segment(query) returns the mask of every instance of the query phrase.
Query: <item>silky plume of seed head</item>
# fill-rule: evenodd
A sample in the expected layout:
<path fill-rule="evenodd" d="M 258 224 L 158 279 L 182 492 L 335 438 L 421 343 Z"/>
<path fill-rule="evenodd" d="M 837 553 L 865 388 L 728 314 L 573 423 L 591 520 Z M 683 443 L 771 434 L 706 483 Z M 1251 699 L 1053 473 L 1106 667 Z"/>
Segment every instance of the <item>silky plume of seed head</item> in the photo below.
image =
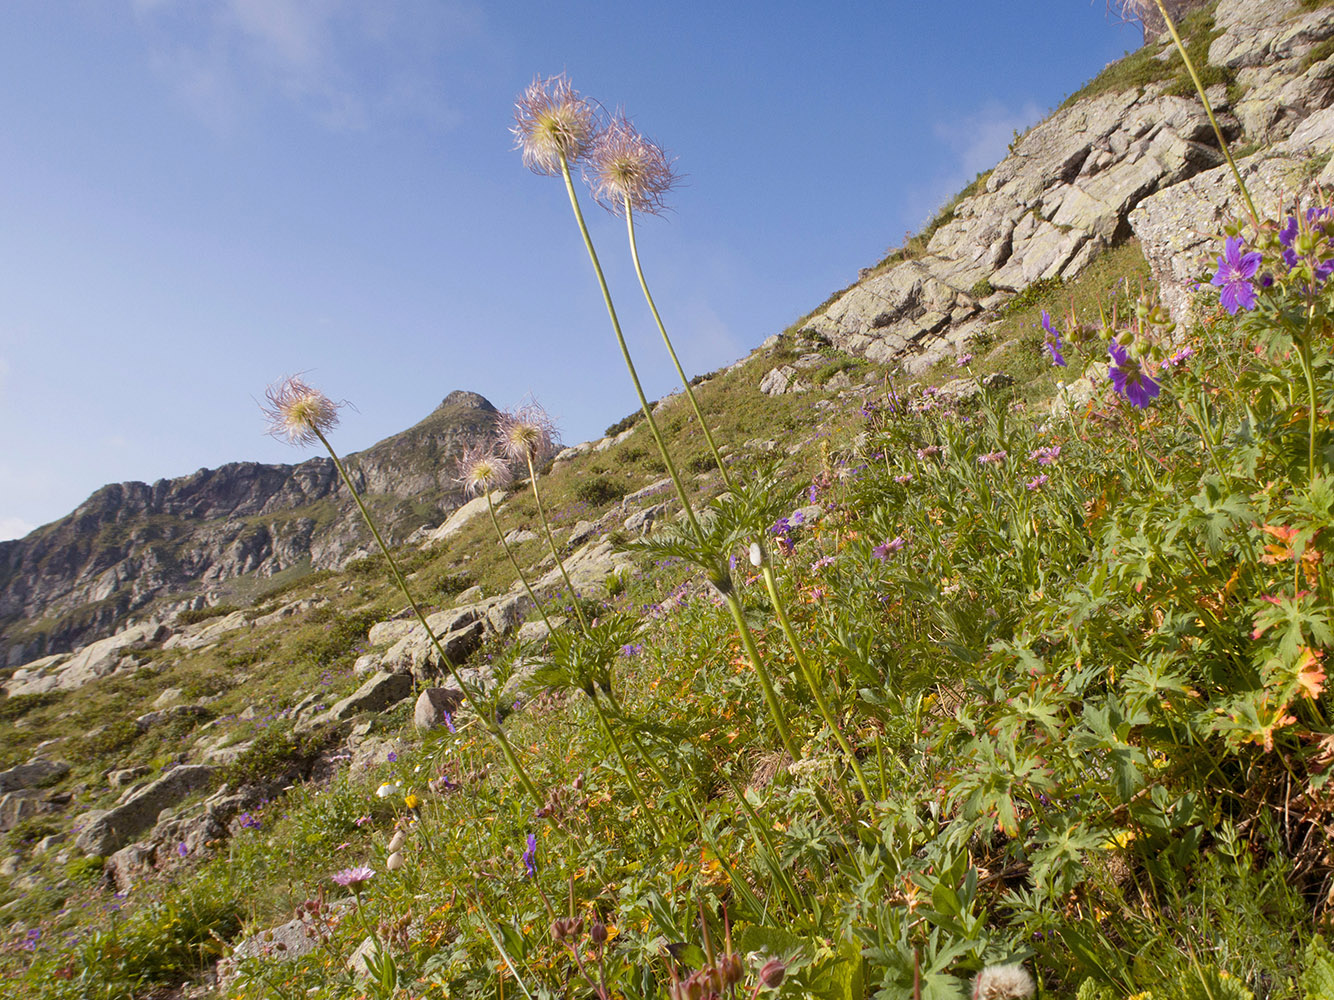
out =
<path fill-rule="evenodd" d="M 972 1000 L 1021 1000 L 1033 996 L 1035 989 L 1033 979 L 1020 963 L 987 966 L 974 977 Z"/>
<path fill-rule="evenodd" d="M 679 179 L 665 150 L 639 132 L 623 114 L 618 114 L 608 127 L 599 134 L 589 155 L 586 169 L 595 199 L 614 215 L 623 216 L 627 199 L 635 212 L 659 215 L 665 210 L 664 198 Z"/>
<path fill-rule="evenodd" d="M 267 405 L 260 405 L 269 423 L 268 434 L 296 445 L 307 445 L 317 442 L 321 436 L 334 428 L 338 422 L 338 410 L 342 404 L 335 403 L 325 394 L 309 385 L 298 374 L 284 378 L 266 389 Z"/>
<path fill-rule="evenodd" d="M 593 104 L 574 90 L 563 73 L 546 79 L 535 78 L 516 102 L 514 125 L 510 128 L 515 137 L 515 148 L 521 151 L 524 164 L 536 173 L 549 176 L 560 174 L 562 158 L 568 166 L 580 162 L 590 150 L 599 132 L 599 116 Z"/>
<path fill-rule="evenodd" d="M 477 496 L 505 486 L 512 480 L 512 473 L 502 458 L 491 448 L 478 445 L 466 449 L 460 458 L 456 482 L 462 485 L 469 495 Z"/>
<path fill-rule="evenodd" d="M 535 467 L 539 466 L 555 452 L 557 439 L 554 423 L 544 409 L 536 403 L 530 403 L 501 414 L 497 424 L 497 443 L 502 453 L 509 458 L 519 462 L 531 462 Z"/>

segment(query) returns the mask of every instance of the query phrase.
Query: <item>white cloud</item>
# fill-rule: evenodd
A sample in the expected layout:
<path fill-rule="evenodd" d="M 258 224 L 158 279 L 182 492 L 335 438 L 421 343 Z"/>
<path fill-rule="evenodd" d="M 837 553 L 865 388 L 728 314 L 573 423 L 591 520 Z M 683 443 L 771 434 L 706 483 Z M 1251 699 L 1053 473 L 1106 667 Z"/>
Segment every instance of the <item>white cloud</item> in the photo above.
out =
<path fill-rule="evenodd" d="M 21 538 L 33 530 L 36 526 L 18 517 L 12 516 L 0 515 L 0 541 Z"/>
<path fill-rule="evenodd" d="M 146 39 L 152 64 L 196 115 L 221 132 L 232 129 L 253 104 L 275 95 L 303 109 L 332 130 L 364 129 L 378 115 L 421 117 L 434 125 L 448 125 L 457 118 L 453 111 L 441 111 L 441 88 L 436 81 L 444 51 L 482 33 L 482 15 L 474 0 L 391 0 L 370 4 L 355 0 L 228 0 L 206 5 L 184 0 L 130 0 Z"/>
<path fill-rule="evenodd" d="M 980 173 L 996 166 L 1008 153 L 1009 144 L 1046 114 L 1030 100 L 1018 108 L 1009 108 L 994 100 L 986 103 L 973 112 L 935 123 L 932 134 L 951 152 L 950 166 L 925 183 L 917 193 L 913 203 L 927 207 L 920 222 L 925 223 L 952 196 L 967 185 Z"/>

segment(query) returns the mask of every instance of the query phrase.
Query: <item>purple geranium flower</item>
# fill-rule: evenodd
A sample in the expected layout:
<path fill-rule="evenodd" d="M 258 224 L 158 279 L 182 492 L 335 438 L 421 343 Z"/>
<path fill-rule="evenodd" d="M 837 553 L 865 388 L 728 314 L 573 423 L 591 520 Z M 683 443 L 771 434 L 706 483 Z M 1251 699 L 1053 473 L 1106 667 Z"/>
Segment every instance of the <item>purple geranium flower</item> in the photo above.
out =
<path fill-rule="evenodd" d="M 526 877 L 535 877 L 537 873 L 536 864 L 537 839 L 535 834 L 530 833 L 527 837 L 527 847 L 522 856 L 522 860 L 526 869 Z"/>
<path fill-rule="evenodd" d="M 1224 253 L 1218 258 L 1219 267 L 1211 283 L 1221 289 L 1220 302 L 1229 315 L 1234 315 L 1240 310 L 1252 310 L 1256 303 L 1256 295 L 1251 281 L 1260 265 L 1263 256 L 1257 251 L 1243 253 L 1244 241 L 1241 237 L 1230 237 L 1226 240 Z"/>
<path fill-rule="evenodd" d="M 1116 393 L 1124 397 L 1131 405 L 1141 409 L 1145 408 L 1151 400 L 1159 395 L 1160 385 L 1144 371 L 1138 359 L 1132 359 L 1124 347 L 1114 340 L 1109 343 L 1108 350 L 1113 362 L 1108 373 Z"/>
<path fill-rule="evenodd" d="M 1051 355 L 1053 366 L 1066 367 L 1067 363 L 1062 354 L 1062 345 L 1059 331 L 1053 327 L 1048 311 L 1043 309 L 1041 325 L 1049 337 L 1044 342 L 1045 347 Z"/>

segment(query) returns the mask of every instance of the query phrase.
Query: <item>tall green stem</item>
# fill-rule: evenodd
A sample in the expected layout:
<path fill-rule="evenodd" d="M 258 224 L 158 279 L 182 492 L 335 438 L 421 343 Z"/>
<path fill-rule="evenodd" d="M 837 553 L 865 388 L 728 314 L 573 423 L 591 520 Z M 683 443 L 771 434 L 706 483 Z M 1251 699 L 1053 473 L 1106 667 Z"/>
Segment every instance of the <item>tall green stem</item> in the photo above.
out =
<path fill-rule="evenodd" d="M 397 585 L 407 601 L 436 651 L 441 661 L 459 687 L 470 706 L 497 740 L 508 763 L 525 790 L 539 807 L 543 800 L 518 759 L 503 730 L 476 700 L 470 685 L 464 682 L 412 594 L 403 575 L 341 460 L 325 436 L 317 427 L 313 429 L 330 455 L 341 478 L 356 503 L 361 514 L 386 560 Z"/>
<path fill-rule="evenodd" d="M 647 801 L 637 777 L 631 770 L 626 756 L 598 699 L 593 695 L 590 700 L 607 736 L 611 743 L 625 773 L 634 795 L 644 813 L 645 817 L 660 841 L 663 837 L 663 832 L 655 819 L 653 810 Z"/>
<path fill-rule="evenodd" d="M 543 609 L 505 538 L 503 531 L 500 526 L 488 493 L 487 498 L 487 509 L 501 545 L 526 592 L 532 601 L 538 613 L 541 617 L 549 632 L 555 631 L 552 624 Z"/>
<path fill-rule="evenodd" d="M 627 197 L 623 201 L 631 256 L 640 285 L 650 310 L 680 379 L 685 393 L 704 435 L 709 448 L 726 485 L 729 489 L 733 486 L 731 477 L 700 408 L 687 377 L 675 351 L 645 279 L 638 253 L 631 198 Z"/>
<path fill-rule="evenodd" d="M 627 346 L 603 271 L 584 218 L 573 183 L 568 163 L 562 153 L 560 162 L 567 193 L 588 254 L 592 263 L 619 348 L 631 379 L 649 430 L 659 450 L 696 538 L 703 544 L 704 536 L 677 470 L 654 418 Z"/>
<path fill-rule="evenodd" d="M 755 645 L 752 633 L 746 623 L 739 602 L 729 594 L 727 603 L 739 631 L 743 645 L 753 665 L 760 681 L 764 697 L 784 748 L 793 761 L 799 760 L 800 756 L 789 732 L 786 721 L 767 670 Z"/>
<path fill-rule="evenodd" d="M 1248 189 L 1231 154 L 1230 149 L 1216 118 L 1200 77 L 1174 22 L 1167 10 L 1163 0 L 1154 0 L 1164 20 L 1202 101 L 1207 116 L 1214 130 L 1222 151 L 1232 172 L 1247 206 L 1253 224 L 1258 232 L 1260 224 L 1258 214 Z"/>
<path fill-rule="evenodd" d="M 562 153 L 560 163 L 568 197 L 587 252 L 590 258 L 619 347 L 640 403 L 648 427 L 665 465 L 697 542 L 703 547 L 706 539 L 680 477 L 657 425 L 637 374 L 616 313 L 609 289 L 582 212 L 567 161 Z M 767 672 L 744 618 L 739 601 L 728 582 L 724 596 L 741 633 L 742 642 L 760 679 L 770 711 L 786 750 L 795 761 L 798 757 Z"/>
<path fill-rule="evenodd" d="M 781 626 L 800 669 L 816 701 L 819 710 L 834 737 L 845 754 L 868 804 L 875 801 L 862 771 L 854 749 L 844 735 L 824 695 L 820 684 L 802 651 L 801 645 L 791 626 L 779 595 L 772 566 L 766 558 L 762 567 L 762 575 L 773 606 Z"/>
<path fill-rule="evenodd" d="M 577 594 L 559 553 L 546 515 L 539 490 L 536 472 L 531 454 L 525 453 L 531 487 L 537 507 L 541 524 L 553 557 L 571 596 L 571 600 L 577 616 L 584 631 L 588 630 L 588 622 L 579 603 Z"/>

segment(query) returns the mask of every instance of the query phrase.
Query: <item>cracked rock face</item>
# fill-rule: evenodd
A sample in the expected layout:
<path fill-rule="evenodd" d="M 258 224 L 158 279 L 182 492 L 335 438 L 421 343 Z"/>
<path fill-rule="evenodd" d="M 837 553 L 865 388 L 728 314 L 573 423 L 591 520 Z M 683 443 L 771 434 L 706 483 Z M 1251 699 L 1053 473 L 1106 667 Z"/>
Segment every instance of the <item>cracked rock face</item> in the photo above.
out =
<path fill-rule="evenodd" d="M 313 458 L 294 466 L 239 462 L 152 484 L 133 482 L 104 486 L 67 517 L 17 540 L 0 542 L 0 665 L 14 666 L 73 649 L 112 632 L 130 616 L 169 596 L 200 605 L 226 581 L 249 575 L 263 579 L 284 571 L 340 567 L 370 541 L 358 511 L 329 458 Z M 347 458 L 346 464 L 358 490 L 383 504 L 382 527 L 393 540 L 402 540 L 426 521 L 435 521 L 462 502 L 453 479 L 457 457 L 466 445 L 491 437 L 496 410 L 476 392 L 452 392 L 432 414 L 413 427 Z M 40 619 L 51 623 L 34 630 L 29 623 Z M 435 504 L 434 516 L 420 507 Z"/>
<path fill-rule="evenodd" d="M 952 219 L 938 228 L 922 258 L 901 262 L 860 282 L 807 324 L 840 348 L 885 363 L 925 352 L 948 328 L 981 312 L 980 298 L 994 290 L 1016 293 L 1043 279 L 1074 277 L 1102 250 L 1129 235 L 1128 215 L 1147 195 L 1224 161 L 1200 102 L 1158 94 L 1142 96 L 1133 92 L 1102 95 L 1062 110 L 1027 133 L 990 175 L 982 191 L 959 202 Z M 1236 121 L 1224 118 L 1234 133 Z"/>
<path fill-rule="evenodd" d="M 1204 241 L 1189 229 L 1216 231 L 1221 220 L 1237 215 L 1216 136 L 1198 97 L 1168 95 L 1161 83 L 1142 90 L 1101 94 L 1057 111 L 1017 141 L 980 190 L 963 199 L 931 238 L 924 254 L 871 272 L 806 324 L 841 349 L 918 373 L 945 356 L 968 322 L 1039 281 L 1077 276 L 1101 251 L 1134 236 L 1141 238 L 1156 276 L 1172 285 L 1166 294 L 1174 313 L 1186 307 L 1188 272 L 1198 271 L 1198 260 L 1173 262 L 1173 255 L 1200 249 Z M 1298 0 L 1218 0 L 1209 60 L 1235 76 L 1236 107 L 1229 106 L 1229 90 L 1219 84 L 1208 92 L 1224 134 L 1232 145 L 1260 144 L 1269 147 L 1250 157 L 1246 167 L 1264 194 L 1291 201 L 1302 163 L 1332 147 L 1323 131 L 1307 125 L 1334 102 L 1334 55 L 1321 59 L 1322 45 L 1334 38 L 1334 9 L 1309 10 Z"/>

